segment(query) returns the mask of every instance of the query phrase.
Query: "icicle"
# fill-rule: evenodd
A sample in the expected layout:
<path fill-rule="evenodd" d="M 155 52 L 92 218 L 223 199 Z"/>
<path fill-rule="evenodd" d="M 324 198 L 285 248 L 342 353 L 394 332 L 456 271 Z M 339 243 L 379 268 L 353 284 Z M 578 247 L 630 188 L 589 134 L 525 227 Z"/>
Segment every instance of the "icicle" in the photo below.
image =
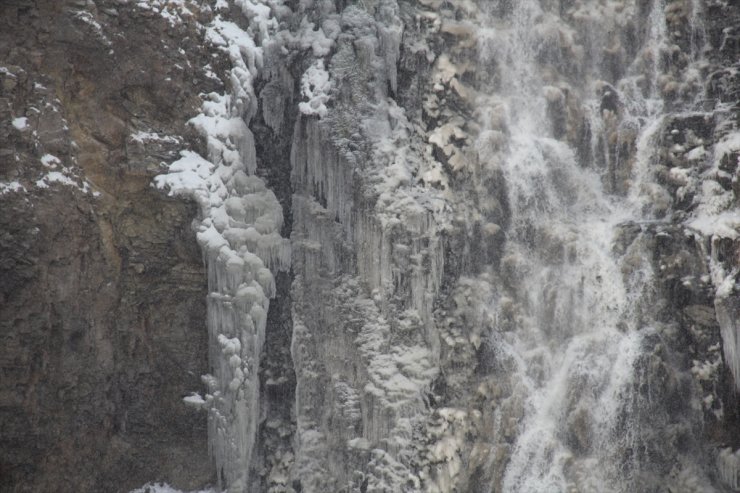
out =
<path fill-rule="evenodd" d="M 403 25 L 399 20 L 398 5 L 394 2 L 385 2 L 380 6 L 378 18 L 381 22 L 378 23 L 380 48 L 385 66 L 386 75 L 392 90 L 395 94 L 397 90 L 397 66 L 400 55 L 400 48 L 403 31 Z"/>
<path fill-rule="evenodd" d="M 717 462 L 720 478 L 726 485 L 734 491 L 740 490 L 740 480 L 739 476 L 740 468 L 740 450 L 733 452 L 731 448 L 727 447 L 720 450 L 718 456 Z"/>
<path fill-rule="evenodd" d="M 327 145 L 329 139 L 324 135 L 320 122 L 312 118 L 301 117 L 295 124 L 291 153 L 292 175 L 292 181 L 305 195 L 312 196 L 337 218 L 341 224 L 351 228 L 351 193 L 353 189 L 353 182 L 352 177 L 353 167 L 348 160 L 340 156 L 337 150 L 331 145 Z"/>

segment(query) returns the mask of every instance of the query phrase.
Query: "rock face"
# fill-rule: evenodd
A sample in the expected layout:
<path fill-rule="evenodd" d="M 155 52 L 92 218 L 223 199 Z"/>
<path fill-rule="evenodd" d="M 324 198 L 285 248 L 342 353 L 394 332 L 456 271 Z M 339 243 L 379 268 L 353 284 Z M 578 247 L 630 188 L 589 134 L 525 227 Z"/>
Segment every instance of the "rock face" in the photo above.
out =
<path fill-rule="evenodd" d="M 0 8 L 1 110 L 0 148 L 1 213 L 0 286 L 0 372 L 0 489 L 7 491 L 127 491 L 142 484 L 140 477 L 163 478 L 191 488 L 208 481 L 214 476 L 208 462 L 205 420 L 182 405 L 181 397 L 194 388 L 207 368 L 207 336 L 204 330 L 206 283 L 201 256 L 190 226 L 197 209 L 191 203 L 172 200 L 150 187 L 153 176 L 160 171 L 160 161 L 171 161 L 193 134 L 184 124 L 200 103 L 196 93 L 212 84 L 201 74 L 186 73 L 187 60 L 177 51 L 188 35 L 195 36 L 185 25 L 172 27 L 164 18 L 121 6 L 116 2 L 21 2 L 4 2 Z"/>
<path fill-rule="evenodd" d="M 221 0 L 14 0 L 0 5 L 0 391 L 0 484 L 3 491 L 126 491 L 159 480 L 185 490 L 213 486 L 236 492 L 734 491 L 740 486 L 740 420 L 736 388 L 740 388 L 740 217 L 738 92 L 740 8 L 718 0 L 587 1 Z"/>

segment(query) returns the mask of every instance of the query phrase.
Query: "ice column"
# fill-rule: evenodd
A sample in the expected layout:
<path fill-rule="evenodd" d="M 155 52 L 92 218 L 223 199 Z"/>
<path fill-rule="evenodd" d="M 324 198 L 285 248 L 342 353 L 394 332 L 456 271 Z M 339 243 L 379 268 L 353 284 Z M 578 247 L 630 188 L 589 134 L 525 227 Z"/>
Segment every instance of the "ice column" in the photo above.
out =
<path fill-rule="evenodd" d="M 738 474 L 740 467 L 740 450 L 733 453 L 731 448 L 728 447 L 720 450 L 717 459 L 720 476 L 723 482 L 734 491 L 740 490 L 740 482 L 738 479 Z"/>
<path fill-rule="evenodd" d="M 207 30 L 207 40 L 229 56 L 232 66 L 229 76 L 230 90 L 227 94 L 209 94 L 203 104 L 202 112 L 189 122 L 207 139 L 208 159 L 189 151 L 182 152 L 182 158 L 171 165 L 168 173 L 155 178 L 155 185 L 169 190 L 169 194 L 192 197 L 199 204 L 201 218 L 197 227 L 197 238 L 207 264 L 208 278 L 207 324 L 209 335 L 209 358 L 211 373 L 202 377 L 208 391 L 204 398 L 196 395 L 186 398 L 186 403 L 208 409 L 209 448 L 215 463 L 219 483 L 233 493 L 243 493 L 249 489 L 248 474 L 259 415 L 259 388 L 258 371 L 270 298 L 275 296 L 274 271 L 290 269 L 290 242 L 279 235 L 284 220 L 282 209 L 276 197 L 254 173 L 256 169 L 256 155 L 253 135 L 247 125 L 257 110 L 252 81 L 258 72 L 262 52 L 253 39 L 266 40 L 270 24 L 264 15 L 253 17 L 251 29 L 259 31 L 256 35 L 218 17 Z"/>

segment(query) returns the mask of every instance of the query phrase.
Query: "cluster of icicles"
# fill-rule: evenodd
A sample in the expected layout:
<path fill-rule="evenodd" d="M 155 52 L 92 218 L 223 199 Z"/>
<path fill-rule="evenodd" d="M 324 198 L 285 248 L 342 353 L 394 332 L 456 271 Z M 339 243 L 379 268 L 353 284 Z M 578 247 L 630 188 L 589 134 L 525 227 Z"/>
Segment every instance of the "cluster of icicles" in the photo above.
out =
<path fill-rule="evenodd" d="M 230 94 L 209 94 L 200 114 L 189 122 L 207 139 L 208 153 L 207 160 L 193 152 L 184 151 L 180 160 L 172 163 L 168 173 L 155 178 L 155 185 L 168 190 L 171 195 L 191 196 L 199 204 L 201 218 L 197 228 L 197 238 L 207 264 L 209 296 L 207 300 L 210 374 L 202 376 L 208 390 L 205 396 L 194 394 L 184 399 L 185 403 L 208 410 L 209 446 L 221 485 L 228 485 L 229 491 L 242 492 L 248 489 L 248 471 L 257 430 L 260 405 L 258 372 L 270 299 L 275 296 L 274 272 L 289 270 L 291 261 L 290 241 L 280 236 L 284 213 L 275 195 L 255 173 L 257 165 L 254 139 L 248 125 L 257 105 L 252 85 L 261 51 L 254 43 L 254 36 L 232 23 L 217 19 L 208 30 L 208 38 L 227 52 L 232 62 Z"/>

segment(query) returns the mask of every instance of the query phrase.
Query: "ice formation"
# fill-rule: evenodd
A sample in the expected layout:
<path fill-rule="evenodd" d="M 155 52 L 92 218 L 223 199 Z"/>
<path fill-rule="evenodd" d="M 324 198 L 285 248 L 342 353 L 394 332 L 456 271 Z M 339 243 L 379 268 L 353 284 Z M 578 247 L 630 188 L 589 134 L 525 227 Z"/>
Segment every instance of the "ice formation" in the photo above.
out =
<path fill-rule="evenodd" d="M 710 163 L 700 176 L 688 175 L 684 178 L 684 186 L 687 190 L 698 189 L 694 199 L 696 208 L 687 223 L 690 229 L 700 233 L 709 239 L 704 251 L 709 259 L 710 277 L 715 289 L 715 309 L 722 336 L 724 357 L 733 377 L 736 389 L 740 389 L 740 327 L 737 322 L 740 316 L 736 290 L 736 281 L 740 268 L 732 258 L 720 258 L 729 254 L 721 252 L 726 244 L 737 240 L 740 236 L 740 216 L 732 192 L 724 189 L 716 180 L 729 177 L 722 169 L 723 164 L 732 159 L 737 159 L 740 152 L 740 132 L 735 131 L 726 134 L 713 146 Z M 703 158 L 705 152 L 701 146 Z"/>
<path fill-rule="evenodd" d="M 288 8 L 282 1 L 235 0 L 250 25 L 246 30 L 224 16 L 228 5 L 219 1 L 205 39 L 231 62 L 228 93 L 204 95 L 203 111 L 190 122 L 207 139 L 207 157 L 186 150 L 155 183 L 173 194 L 193 197 L 202 211 L 196 235 L 208 265 L 208 322 L 212 374 L 204 376 L 207 394 L 186 396 L 187 405 L 208 409 L 210 442 L 220 481 L 233 492 L 247 491 L 260 407 L 258 370 L 275 272 L 293 270 L 291 357 L 296 370 L 294 454 L 266 475 L 281 486 L 299 483 L 302 491 L 453 491 L 476 463 L 490 491 L 631 491 L 654 472 L 650 459 L 669 432 L 652 424 L 666 418 L 651 397 L 667 391 L 651 380 L 668 365 L 660 341 L 670 325 L 655 315 L 660 265 L 653 261 L 656 245 L 679 229 L 687 241 L 704 242 L 709 272 L 726 365 L 740 383 L 740 331 L 736 291 L 737 265 L 727 260 L 728 240 L 737 241 L 740 222 L 725 163 L 740 151 L 740 135 L 732 128 L 713 145 L 687 131 L 686 143 L 665 144 L 673 118 L 711 118 L 700 108 L 696 77 L 702 62 L 699 38 L 693 38 L 686 70 L 680 75 L 661 62 L 674 48 L 677 2 L 576 1 L 556 9 L 550 1 L 490 2 L 422 0 L 412 14 L 395 0 L 349 3 L 304 0 Z M 254 82 L 264 75 L 266 84 L 260 93 L 263 123 L 276 132 L 284 128 L 285 103 L 295 105 L 290 153 L 292 195 L 290 241 L 281 237 L 284 215 L 275 195 L 256 174 L 257 156 L 250 122 L 259 112 Z M 694 377 L 699 383 L 670 383 L 681 389 L 715 381 L 720 359 L 694 362 L 674 379 Z M 676 481 L 706 482 L 686 450 L 670 450 Z M 737 458 L 729 449 L 719 452 L 720 475 L 730 487 L 737 488 Z M 668 217 L 675 202 L 665 182 L 675 185 L 676 201 L 692 198 L 692 208 L 684 216 Z M 701 420 L 695 416 L 714 404 L 685 402 L 687 430 Z M 702 36 L 698 2 L 681 3 L 692 15 L 691 35 Z M 413 70 L 424 70 L 430 84 L 402 88 Z M 281 56 L 298 58 L 297 73 L 280 72 Z M 454 385 L 477 382 L 472 398 Z M 278 92 L 295 86 L 299 95 L 282 98 Z M 133 139 L 160 138 L 154 134 L 134 134 Z"/>
<path fill-rule="evenodd" d="M 412 444 L 414 427 L 424 419 L 427 391 L 438 373 L 436 368 L 438 341 L 432 327 L 434 297 L 439 290 L 444 269 L 443 244 L 439 236 L 443 228 L 444 193 L 419 181 L 414 175 L 434 176 L 430 169 L 433 165 L 419 152 L 425 145 L 413 136 L 413 126 L 385 91 L 386 83 L 392 92 L 396 90 L 401 25 L 396 1 L 385 1 L 365 10 L 361 4 L 346 7 L 337 20 L 345 36 L 355 40 L 357 51 L 339 47 L 330 64 L 316 62 L 304 77 L 304 83 L 329 76 L 331 105 L 343 107 L 325 114 L 304 110 L 295 125 L 291 153 L 293 196 L 294 308 L 293 358 L 298 374 L 296 394 L 297 432 L 295 477 L 307 492 L 354 482 L 350 470 L 328 475 L 333 460 L 348 465 L 368 453 L 372 467 L 366 477 L 368 491 L 393 490 L 413 476 L 405 456 Z M 335 391 L 326 396 L 343 431 L 328 429 L 321 416 L 322 370 L 316 367 L 316 353 L 331 368 Z M 347 354 L 359 364 L 362 373 L 354 376 L 338 360 Z M 320 309 L 318 304 L 343 307 L 337 315 Z M 347 457 L 335 456 L 338 449 L 347 449 Z M 344 329 L 341 325 L 345 315 L 352 321 Z M 395 304 L 398 299 L 408 300 L 400 307 Z M 367 34 L 377 28 L 378 38 Z M 370 148 L 362 149 L 362 142 L 370 142 Z M 327 298 L 315 299 L 321 293 Z"/>
<path fill-rule="evenodd" d="M 149 483 L 141 487 L 131 491 L 130 493 L 183 493 L 182 491 L 164 483 Z M 187 492 L 190 493 L 220 493 L 215 489 L 203 489 L 203 490 Z"/>
<path fill-rule="evenodd" d="M 720 476 L 722 480 L 732 491 L 736 491 L 740 489 L 740 478 L 738 475 L 740 472 L 740 451 L 733 452 L 731 448 L 727 447 L 720 450 L 717 459 Z"/>
<path fill-rule="evenodd" d="M 299 108 L 302 114 L 311 115 L 325 116 L 328 111 L 326 104 L 329 98 L 328 92 L 331 87 L 328 73 L 324 68 L 324 64 L 322 60 L 317 60 L 314 64 L 309 67 L 304 74 L 301 83 L 301 89 L 302 95 L 308 100 L 299 104 Z"/>
<path fill-rule="evenodd" d="M 207 159 L 191 151 L 183 151 L 180 159 L 170 165 L 167 173 L 154 178 L 156 185 L 172 194 L 191 197 L 201 207 L 197 235 L 208 269 L 208 318 L 210 374 L 202 376 L 207 392 L 204 399 L 197 395 L 185 397 L 185 403 L 208 409 L 209 444 L 220 483 L 227 486 L 230 492 L 249 491 L 248 477 L 260 408 L 258 371 L 264 339 L 269 299 L 275 296 L 274 272 L 290 270 L 291 252 L 289 241 L 280 235 L 284 213 L 275 195 L 255 173 L 257 167 L 254 138 L 248 126 L 258 104 L 252 86 L 262 62 L 262 49 L 254 41 L 268 42 L 271 25 L 268 7 L 245 1 L 237 3 L 252 20 L 247 32 L 235 24 L 217 17 L 207 31 L 207 40 L 227 55 L 231 63 L 229 92 L 225 94 L 212 93 L 206 96 L 201 113 L 189 121 L 207 141 Z"/>

